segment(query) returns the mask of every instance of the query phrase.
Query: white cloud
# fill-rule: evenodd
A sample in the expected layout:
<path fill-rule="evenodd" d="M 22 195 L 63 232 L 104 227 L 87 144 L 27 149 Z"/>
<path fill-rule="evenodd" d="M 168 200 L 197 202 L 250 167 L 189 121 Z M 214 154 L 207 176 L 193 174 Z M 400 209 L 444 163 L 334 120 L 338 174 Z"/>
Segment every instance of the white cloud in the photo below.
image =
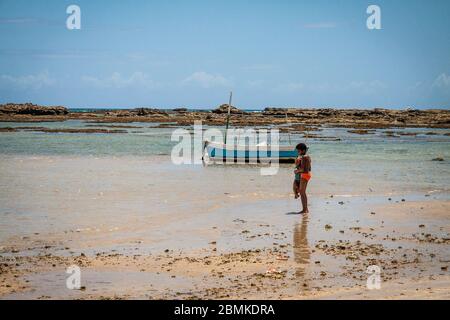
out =
<path fill-rule="evenodd" d="M 450 90 L 450 75 L 445 74 L 447 73 L 442 73 L 435 79 L 432 85 L 434 87 L 435 87 L 445 90 L 443 91 L 447 91 Z"/>
<path fill-rule="evenodd" d="M 45 87 L 51 86 L 55 84 L 55 80 L 50 77 L 48 71 L 45 71 L 35 75 L 13 76 L 9 75 L 0 75 L 0 87 L 12 87 L 18 89 L 39 89 Z"/>
<path fill-rule="evenodd" d="M 197 71 L 199 72 L 195 72 L 186 78 L 182 81 L 182 84 L 190 84 L 199 85 L 204 88 L 218 87 L 223 86 L 230 86 L 232 85 L 232 81 L 226 78 L 219 74 L 215 74 L 215 75 L 207 73 L 202 71 Z"/>
<path fill-rule="evenodd" d="M 101 88 L 125 88 L 136 87 L 153 88 L 157 86 L 157 85 L 154 81 L 150 79 L 148 75 L 142 72 L 135 72 L 129 77 L 123 77 L 119 72 L 115 72 L 110 76 L 102 78 L 87 76 L 83 76 L 82 81 L 93 86 Z"/>

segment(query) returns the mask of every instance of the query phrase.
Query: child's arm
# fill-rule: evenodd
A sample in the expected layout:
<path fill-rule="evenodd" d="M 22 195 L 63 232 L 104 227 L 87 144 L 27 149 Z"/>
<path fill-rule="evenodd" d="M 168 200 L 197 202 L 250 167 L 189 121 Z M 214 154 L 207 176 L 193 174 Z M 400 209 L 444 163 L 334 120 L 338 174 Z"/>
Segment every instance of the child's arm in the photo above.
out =
<path fill-rule="evenodd" d="M 301 173 L 309 173 L 310 169 L 310 160 L 309 156 L 304 156 L 306 157 L 303 157 L 300 170 L 301 170 Z"/>
<path fill-rule="evenodd" d="M 307 156 L 303 157 L 302 158 L 301 165 L 299 169 L 295 170 L 296 175 L 297 174 L 300 173 L 307 173 L 309 172 L 310 164 L 310 158 Z"/>
<path fill-rule="evenodd" d="M 301 157 L 299 157 L 301 156 L 297 157 L 295 161 L 296 169 L 294 172 L 295 174 L 302 173 L 300 172 L 301 168 L 297 168 L 298 166 L 301 162 Z"/>

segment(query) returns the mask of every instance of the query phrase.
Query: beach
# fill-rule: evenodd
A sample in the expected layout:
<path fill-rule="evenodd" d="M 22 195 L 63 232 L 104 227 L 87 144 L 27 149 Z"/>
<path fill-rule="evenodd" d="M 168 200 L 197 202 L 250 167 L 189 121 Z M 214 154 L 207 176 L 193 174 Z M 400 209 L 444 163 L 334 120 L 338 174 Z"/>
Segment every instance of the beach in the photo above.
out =
<path fill-rule="evenodd" d="M 450 299 L 450 244 L 449 130 L 444 128 L 383 128 L 367 134 L 349 132 L 348 128 L 325 126 L 307 141 L 313 161 L 313 177 L 308 188 L 310 215 L 299 215 L 300 203 L 292 195 L 293 164 L 280 164 L 277 174 L 268 177 L 260 174 L 261 165 L 218 164 L 198 165 L 173 165 L 170 157 L 172 128 L 160 128 L 154 124 L 134 122 L 123 133 L 37 132 L 22 129 L 0 132 L 1 159 L 0 164 L 0 266 L 0 299 L 396 299 Z M 31 125 L 57 129 L 89 128 L 89 121 L 72 120 L 63 122 L 45 122 Z M 67 289 L 67 269 L 71 264 L 81 268 L 81 289 Z M 381 289 L 367 289 L 368 269 L 371 265 L 380 267 Z M 305 141 L 305 134 L 285 135 L 284 140 Z M 24 127 L 21 122 L 3 122 L 1 127 Z M 320 139 L 332 135 L 336 140 Z"/>
<path fill-rule="evenodd" d="M 366 300 L 450 300 L 450 0 L 376 1 L 144 1 L 24 1 L 0 0 L 0 302 L 8 305 L 15 316 L 30 309 L 17 304 L 32 303 L 34 313 L 50 314 L 45 304 L 83 300 L 91 306 L 97 300 L 136 300 L 152 315 L 163 314 L 167 318 L 244 318 L 250 316 L 282 318 L 306 312 L 309 300 L 359 300 L 354 306 L 343 303 L 324 310 L 336 317 L 341 306 L 345 315 L 366 316 Z M 400 309 L 403 316 L 422 307 L 414 302 L 415 308 Z M 103 311 L 121 312 L 109 305 Z M 314 301 L 314 313 L 323 313 Z M 364 304 L 362 314 L 356 304 Z M 79 315 L 83 306 L 76 302 Z"/>

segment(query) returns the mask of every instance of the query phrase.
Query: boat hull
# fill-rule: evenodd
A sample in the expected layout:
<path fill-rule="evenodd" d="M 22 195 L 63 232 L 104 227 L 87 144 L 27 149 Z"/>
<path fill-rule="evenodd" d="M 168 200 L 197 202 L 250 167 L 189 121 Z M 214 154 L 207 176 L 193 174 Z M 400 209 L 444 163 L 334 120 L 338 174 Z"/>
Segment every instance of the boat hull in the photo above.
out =
<path fill-rule="evenodd" d="M 279 162 L 294 162 L 297 156 L 297 152 L 294 146 L 279 146 L 278 151 L 272 150 L 270 146 L 264 145 L 260 146 L 256 145 L 245 146 L 247 145 L 240 145 L 229 147 L 224 144 L 220 143 L 205 141 L 204 150 L 209 158 L 209 159 L 229 162 L 263 162 L 267 163 L 276 159 L 277 157 Z"/>

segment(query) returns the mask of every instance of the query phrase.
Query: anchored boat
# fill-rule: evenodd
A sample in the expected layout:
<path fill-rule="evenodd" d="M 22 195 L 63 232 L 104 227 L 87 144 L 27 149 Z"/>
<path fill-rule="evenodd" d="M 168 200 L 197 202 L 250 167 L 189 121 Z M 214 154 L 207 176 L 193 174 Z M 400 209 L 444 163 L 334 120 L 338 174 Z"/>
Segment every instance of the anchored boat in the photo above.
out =
<path fill-rule="evenodd" d="M 228 106 L 228 110 L 224 143 L 209 141 L 204 141 L 203 153 L 203 159 L 224 161 L 225 162 L 239 162 L 244 163 L 248 162 L 253 163 L 260 162 L 267 163 L 274 159 L 278 158 L 278 162 L 294 162 L 297 156 L 297 152 L 294 146 L 285 146 L 279 145 L 277 150 L 265 142 L 252 145 L 239 145 L 237 144 L 227 145 L 226 141 L 229 124 L 232 98 L 232 92 L 230 92 L 230 97 Z"/>
<path fill-rule="evenodd" d="M 205 153 L 204 156 L 212 160 L 217 160 L 229 162 L 248 162 L 253 163 L 260 162 L 267 163 L 276 158 L 278 158 L 278 162 L 294 162 L 297 155 L 296 147 L 288 146 L 279 146 L 277 151 L 272 149 L 270 145 L 265 144 L 251 145 L 238 145 L 228 146 L 224 143 L 205 141 L 204 146 Z"/>

